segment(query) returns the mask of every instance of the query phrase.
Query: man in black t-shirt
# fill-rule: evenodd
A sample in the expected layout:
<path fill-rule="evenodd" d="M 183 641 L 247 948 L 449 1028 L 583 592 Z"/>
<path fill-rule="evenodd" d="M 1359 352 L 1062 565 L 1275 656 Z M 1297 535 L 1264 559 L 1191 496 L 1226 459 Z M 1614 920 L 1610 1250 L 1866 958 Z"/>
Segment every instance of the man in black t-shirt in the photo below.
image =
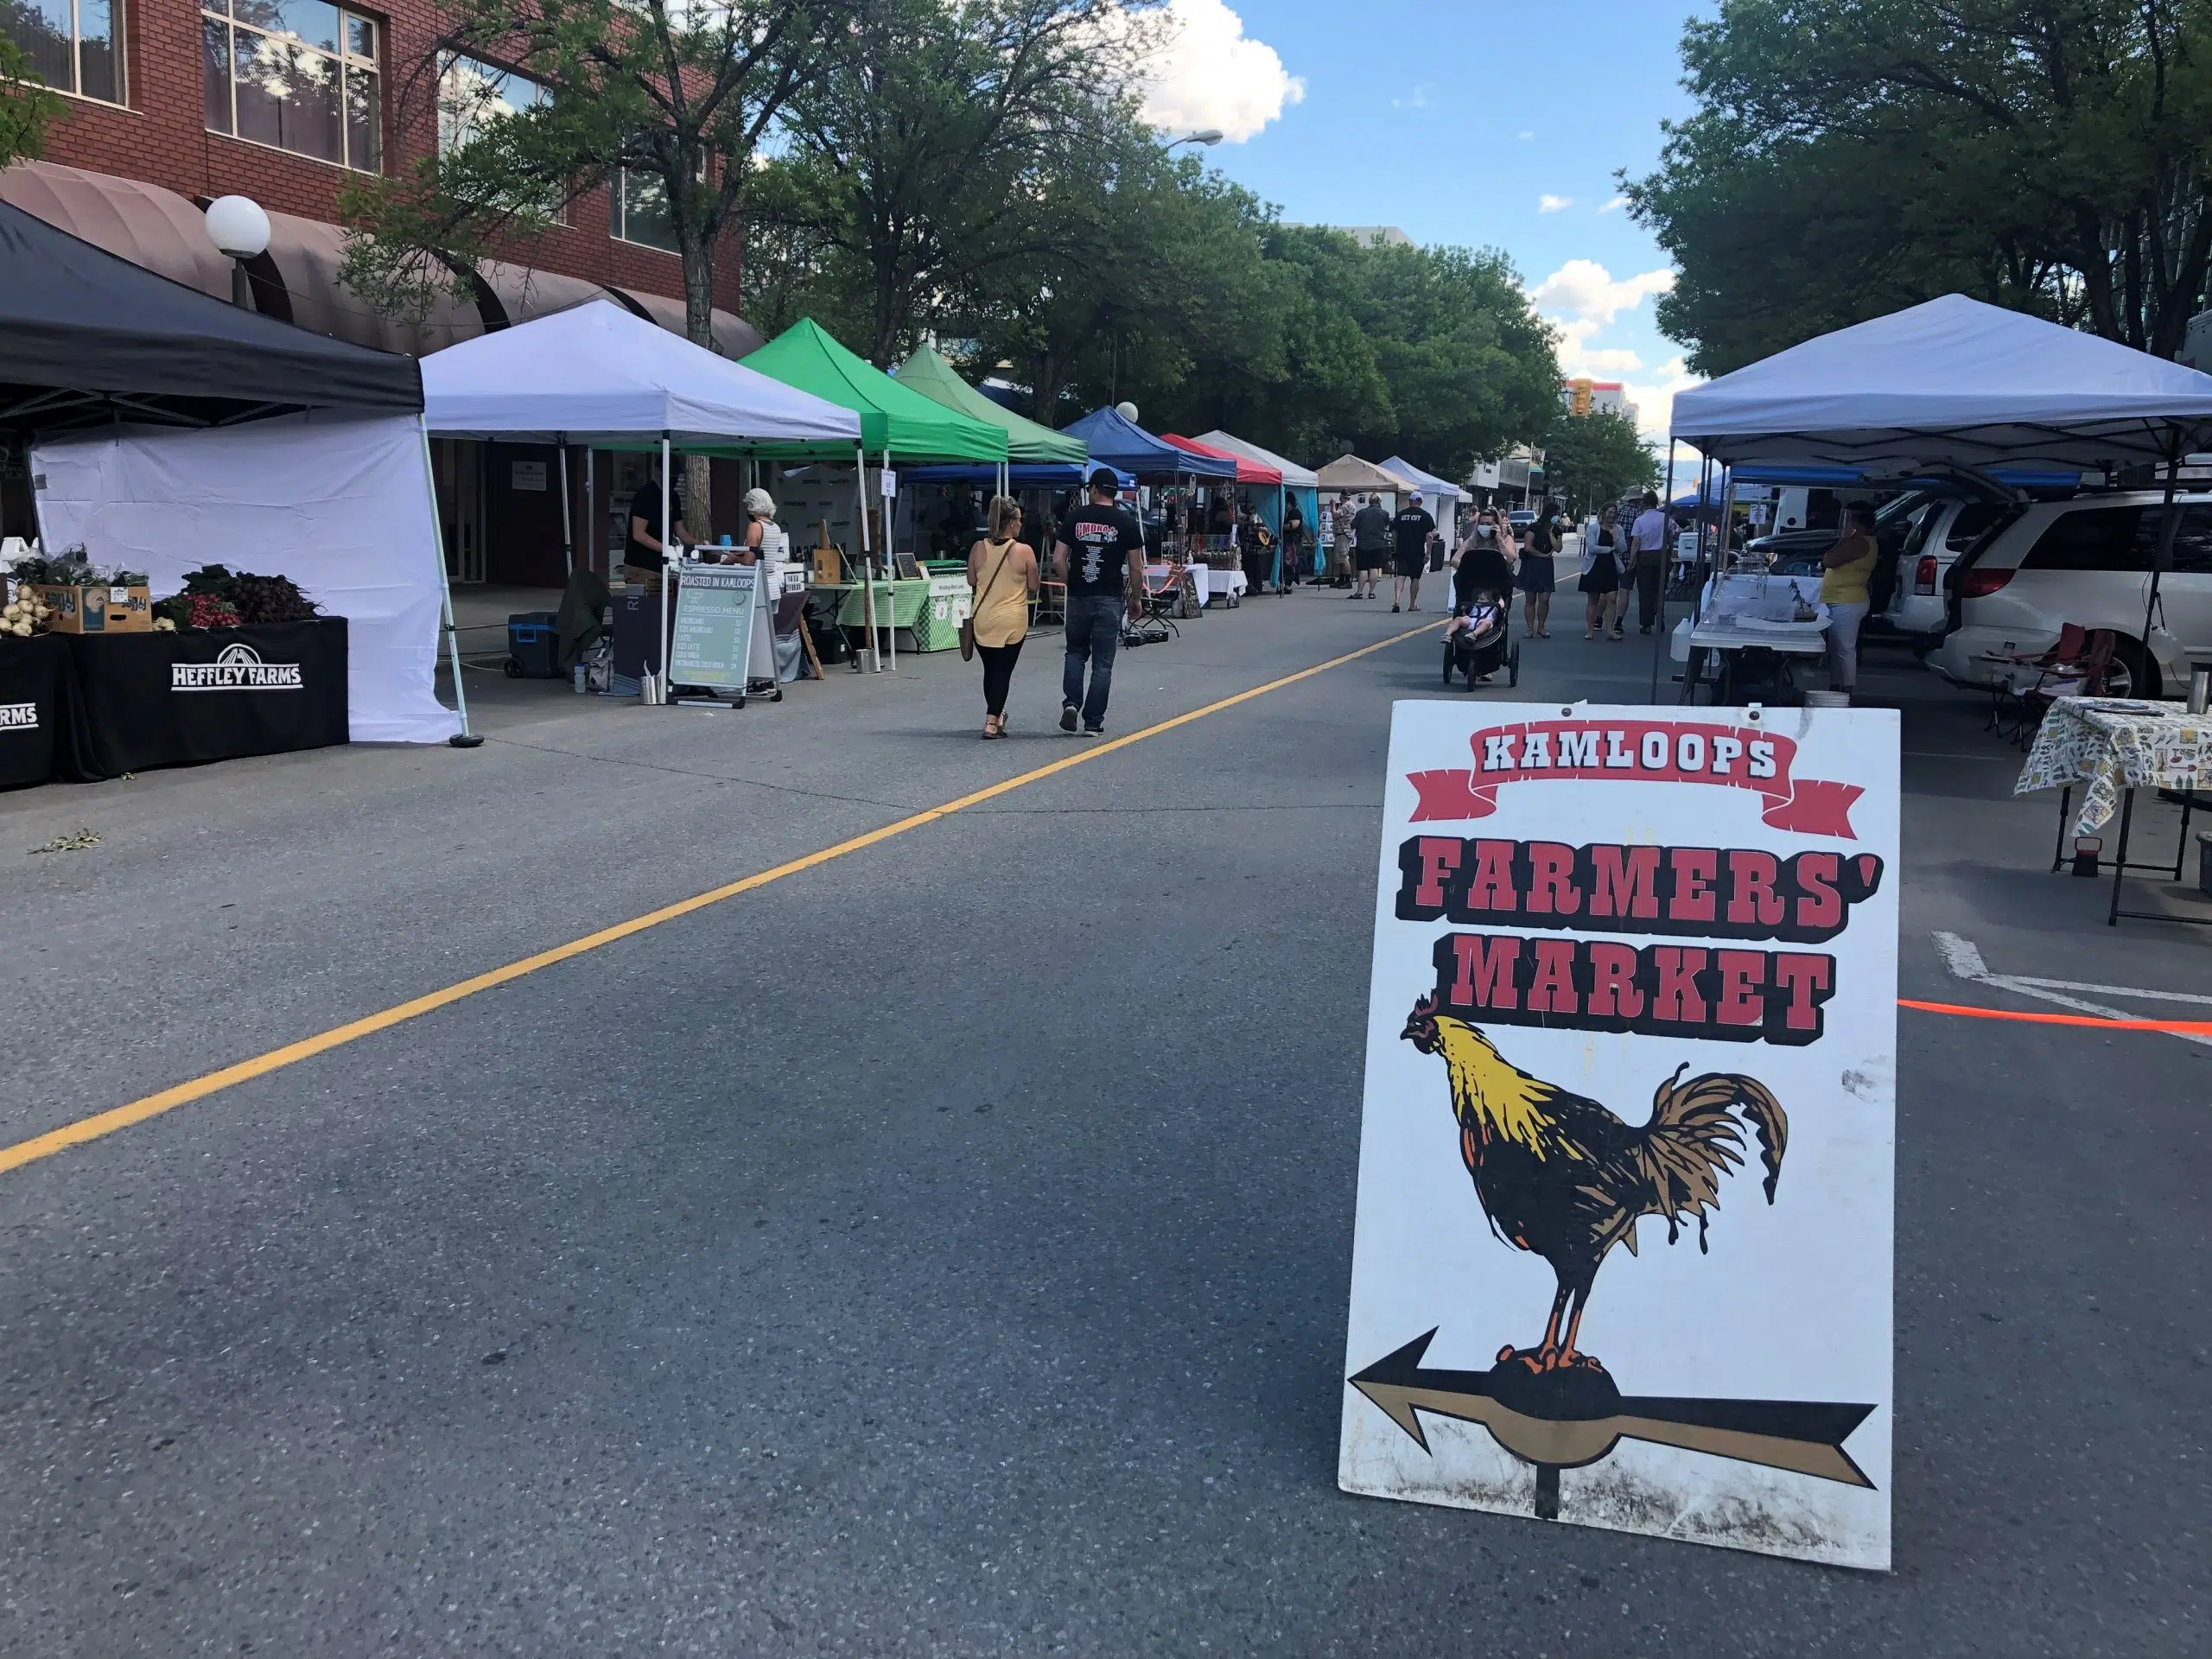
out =
<path fill-rule="evenodd" d="M 1422 505 L 1422 495 L 1416 490 L 1409 495 L 1407 505 L 1395 515 L 1392 526 L 1395 542 L 1393 613 L 1403 608 L 1417 611 L 1420 579 L 1428 563 L 1429 547 L 1436 533 L 1436 523 Z"/>
<path fill-rule="evenodd" d="M 662 524 L 662 489 L 657 460 L 648 466 L 646 480 L 633 493 L 629 511 L 624 564 L 637 572 L 631 580 L 647 582 L 667 565 Z"/>
<path fill-rule="evenodd" d="M 1110 468 L 1100 467 L 1091 474 L 1087 499 L 1071 505 L 1059 521 L 1054 551 L 1054 575 L 1066 584 L 1065 655 L 1064 659 L 1062 730 L 1075 733 L 1079 721 L 1084 736 L 1101 737 L 1124 612 L 1132 619 L 1141 613 L 1144 583 L 1143 532 L 1135 516 L 1117 502 L 1118 480 Z"/>

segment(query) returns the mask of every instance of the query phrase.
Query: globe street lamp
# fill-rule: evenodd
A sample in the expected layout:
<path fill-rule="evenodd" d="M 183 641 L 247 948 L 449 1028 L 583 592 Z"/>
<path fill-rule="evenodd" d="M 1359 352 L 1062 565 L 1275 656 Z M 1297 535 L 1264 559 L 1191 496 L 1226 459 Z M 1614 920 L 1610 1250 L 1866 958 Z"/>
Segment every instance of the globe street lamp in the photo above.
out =
<path fill-rule="evenodd" d="M 243 195 L 226 195 L 211 201 L 204 213 L 207 232 L 217 249 L 233 261 L 232 302 L 243 308 L 256 310 L 245 262 L 262 256 L 269 245 L 271 232 L 268 215 L 257 203 Z"/>

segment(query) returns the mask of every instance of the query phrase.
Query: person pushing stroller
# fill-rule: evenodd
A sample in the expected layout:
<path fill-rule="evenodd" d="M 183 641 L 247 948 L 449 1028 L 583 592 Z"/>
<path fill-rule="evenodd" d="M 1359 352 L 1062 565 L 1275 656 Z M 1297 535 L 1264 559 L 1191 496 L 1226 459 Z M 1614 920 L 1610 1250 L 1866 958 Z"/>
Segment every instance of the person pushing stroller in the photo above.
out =
<path fill-rule="evenodd" d="M 1470 685 L 1487 683 L 1500 667 L 1507 668 L 1510 684 L 1518 684 L 1518 649 L 1510 640 L 1509 607 L 1516 575 L 1509 531 L 1500 513 L 1484 509 L 1477 517 L 1453 555 L 1452 616 L 1446 631 L 1445 678 L 1447 685 L 1455 672 L 1465 675 Z"/>

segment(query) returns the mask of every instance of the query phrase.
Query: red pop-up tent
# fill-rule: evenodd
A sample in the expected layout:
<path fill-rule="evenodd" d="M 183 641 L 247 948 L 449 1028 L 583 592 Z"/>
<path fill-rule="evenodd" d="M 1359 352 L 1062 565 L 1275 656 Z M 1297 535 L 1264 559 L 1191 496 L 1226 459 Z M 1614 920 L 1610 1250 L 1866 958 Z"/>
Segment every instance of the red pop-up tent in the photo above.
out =
<path fill-rule="evenodd" d="M 1280 469 L 1224 449 L 1172 433 L 1159 434 L 1163 441 L 1191 454 L 1235 462 L 1236 482 L 1281 487 L 1285 481 Z"/>

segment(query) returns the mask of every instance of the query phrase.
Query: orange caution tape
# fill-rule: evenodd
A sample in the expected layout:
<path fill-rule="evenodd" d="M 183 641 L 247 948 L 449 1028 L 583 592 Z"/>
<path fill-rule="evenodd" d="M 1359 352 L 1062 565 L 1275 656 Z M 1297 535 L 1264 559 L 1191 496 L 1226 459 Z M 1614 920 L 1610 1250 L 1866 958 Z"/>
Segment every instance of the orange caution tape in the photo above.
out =
<path fill-rule="evenodd" d="M 1900 998 L 1899 1007 L 1942 1014 L 2022 1022 L 2190 1035 L 2212 1035 L 2212 1021 L 2171 1021 L 2115 1019 L 2081 1014 L 2002 1010 Z"/>

